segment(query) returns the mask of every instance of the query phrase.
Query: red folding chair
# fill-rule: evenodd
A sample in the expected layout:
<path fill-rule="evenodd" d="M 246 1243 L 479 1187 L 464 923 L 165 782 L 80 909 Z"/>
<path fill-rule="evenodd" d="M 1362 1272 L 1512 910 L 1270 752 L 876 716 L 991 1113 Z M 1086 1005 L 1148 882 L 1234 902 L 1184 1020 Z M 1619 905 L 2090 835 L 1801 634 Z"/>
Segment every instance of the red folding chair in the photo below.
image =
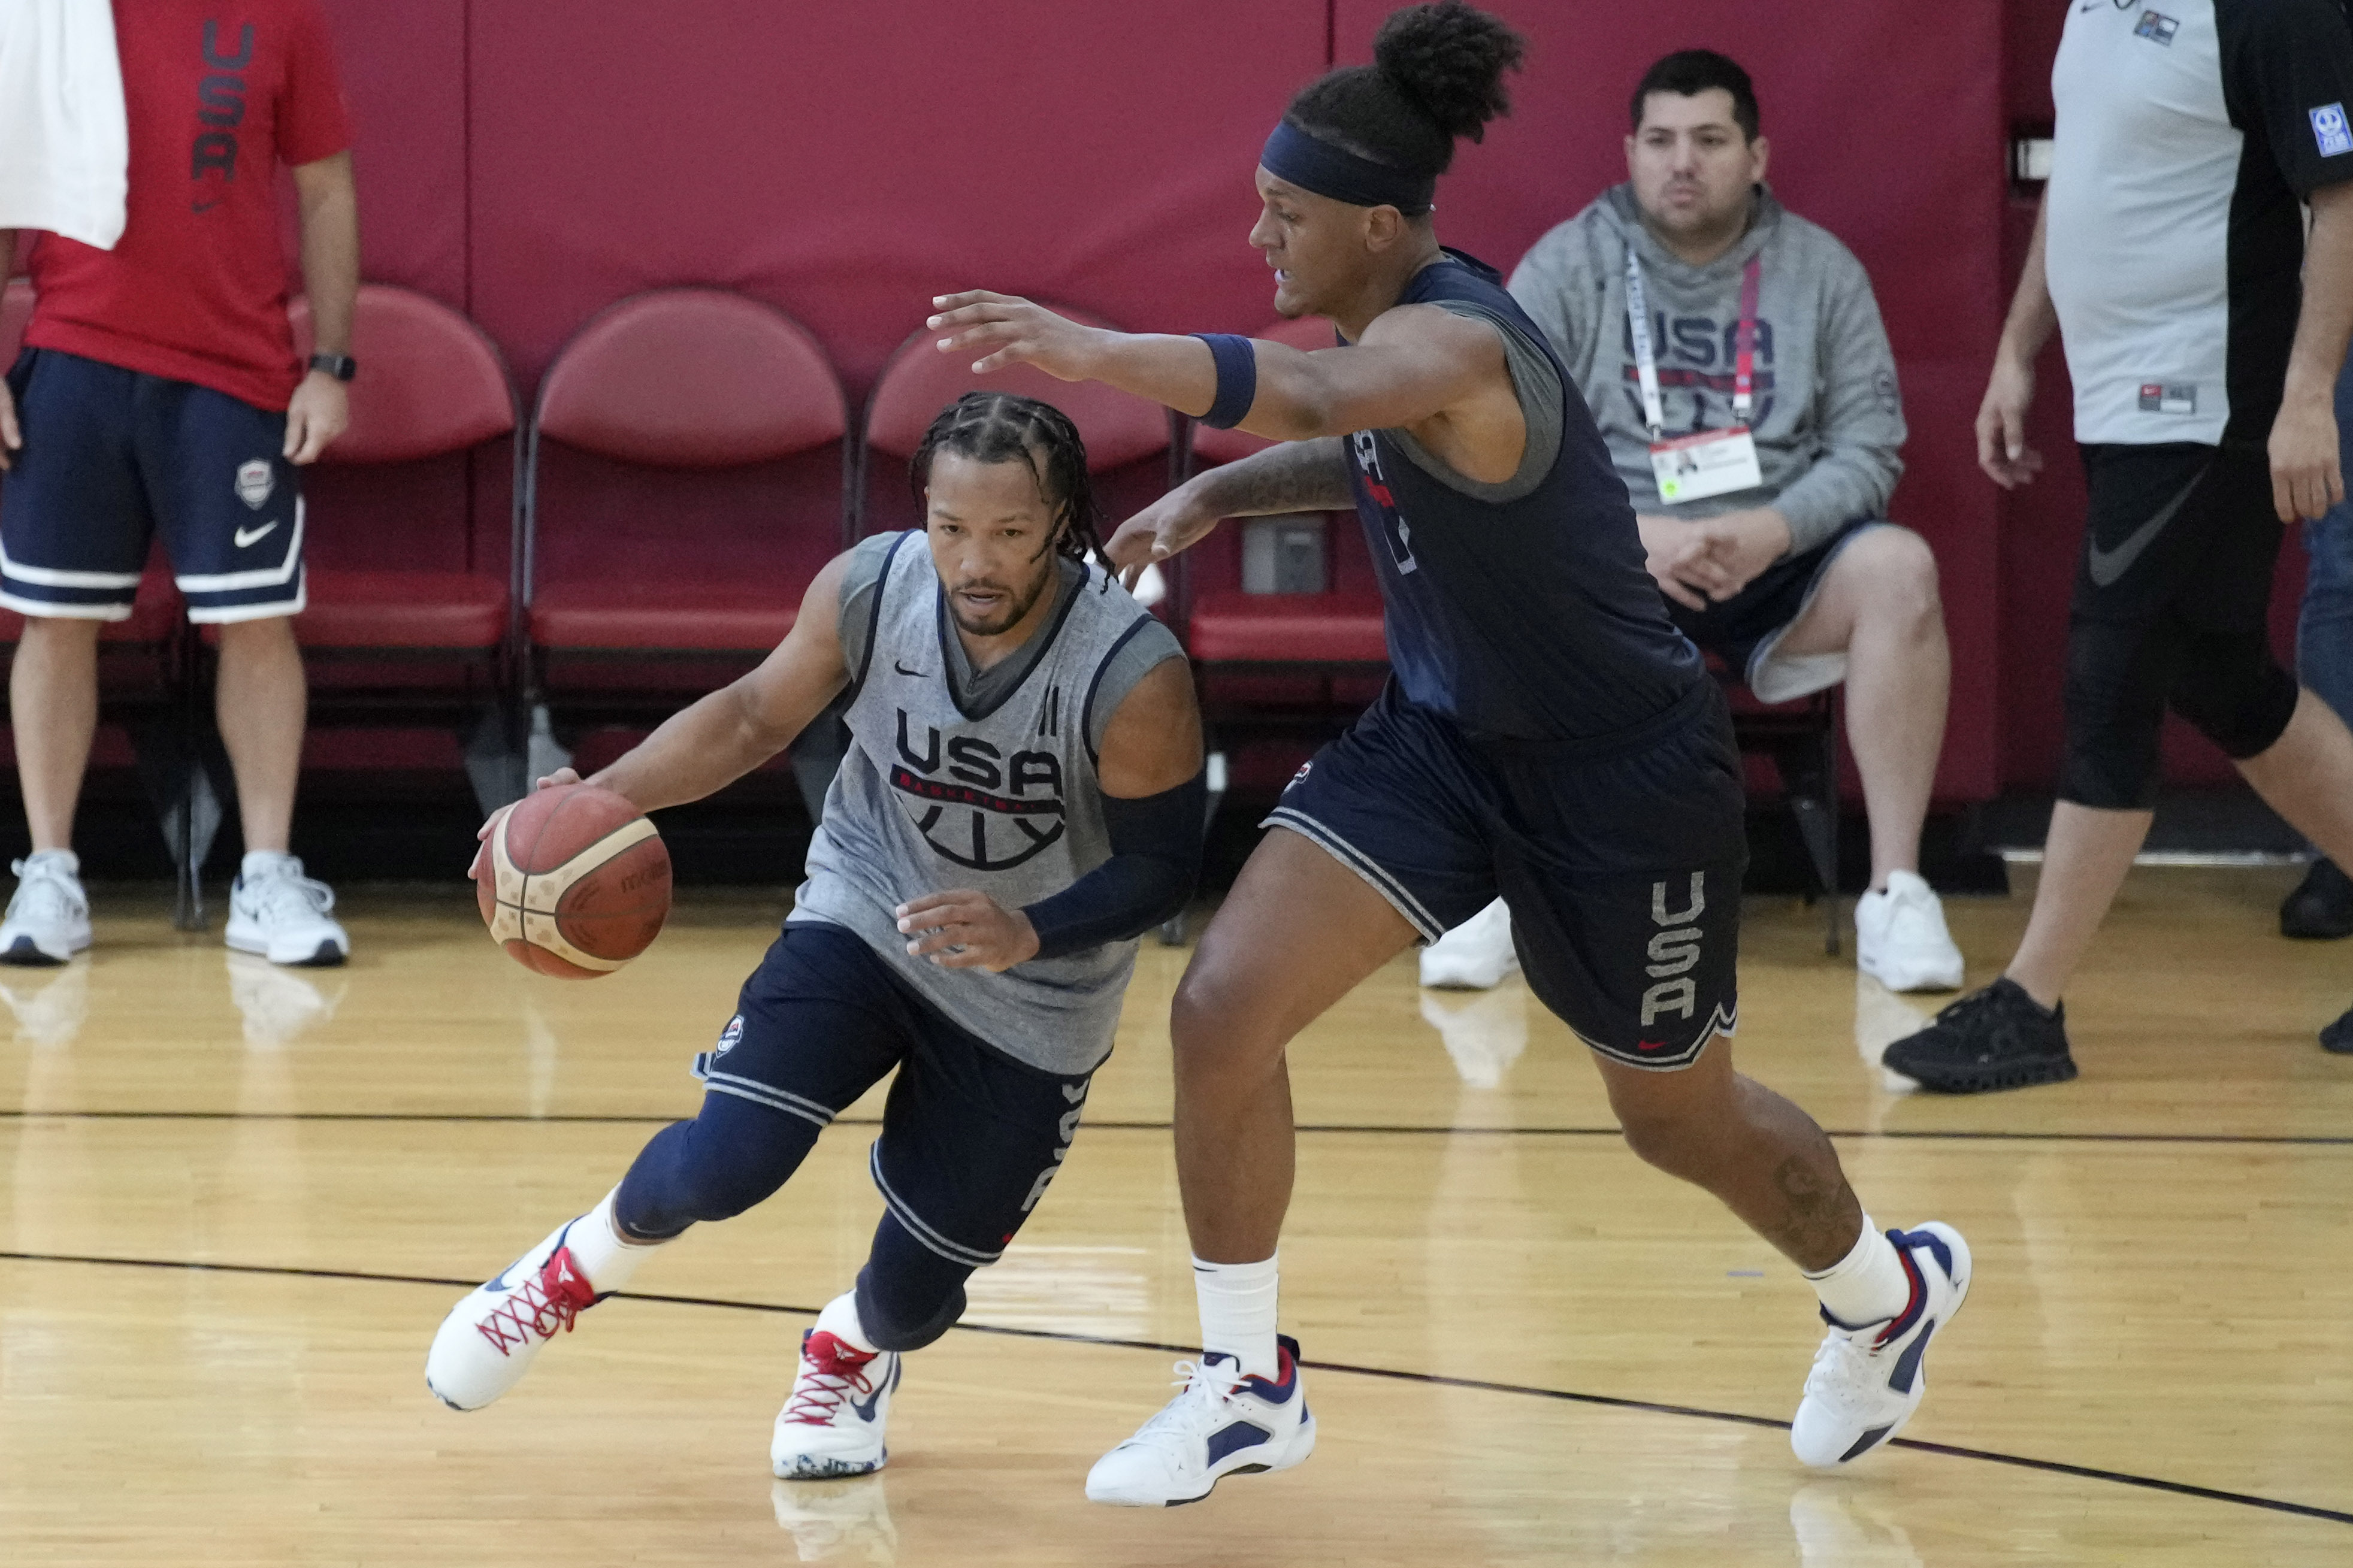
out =
<path fill-rule="evenodd" d="M 593 317 L 560 352 L 544 378 L 526 445 L 524 588 L 533 689 L 569 716 L 622 721 L 669 711 L 682 690 L 702 690 L 756 662 L 787 634 L 809 581 L 848 541 L 845 488 L 850 463 L 846 396 L 817 340 L 779 310 L 740 295 L 711 289 L 673 289 L 633 296 Z"/>

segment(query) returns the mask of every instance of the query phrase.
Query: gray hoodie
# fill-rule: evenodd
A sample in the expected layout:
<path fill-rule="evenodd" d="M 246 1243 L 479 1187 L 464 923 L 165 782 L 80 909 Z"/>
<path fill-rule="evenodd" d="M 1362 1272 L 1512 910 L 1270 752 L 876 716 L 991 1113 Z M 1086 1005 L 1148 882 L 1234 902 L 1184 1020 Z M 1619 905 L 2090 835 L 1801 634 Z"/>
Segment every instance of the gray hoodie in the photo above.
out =
<path fill-rule="evenodd" d="M 1690 267 L 1660 246 L 1642 226 L 1630 184 L 1619 184 L 1536 241 L 1510 279 L 1509 291 L 1551 338 L 1587 400 L 1637 511 L 1661 511 L 1626 311 L 1625 253 L 1630 239 L 1641 262 L 1669 437 L 1731 426 L 1734 348 L 1743 269 L 1751 255 L 1761 255 L 1754 415 L 1763 486 L 1673 507 L 1677 516 L 1698 517 L 1770 504 L 1788 517 L 1794 554 L 1821 542 L 1849 521 L 1881 516 L 1903 468 L 1898 453 L 1905 437 L 1894 359 L 1866 272 L 1850 251 L 1826 230 L 1788 211 L 1760 184 L 1751 227 L 1727 253 L 1704 268 Z"/>

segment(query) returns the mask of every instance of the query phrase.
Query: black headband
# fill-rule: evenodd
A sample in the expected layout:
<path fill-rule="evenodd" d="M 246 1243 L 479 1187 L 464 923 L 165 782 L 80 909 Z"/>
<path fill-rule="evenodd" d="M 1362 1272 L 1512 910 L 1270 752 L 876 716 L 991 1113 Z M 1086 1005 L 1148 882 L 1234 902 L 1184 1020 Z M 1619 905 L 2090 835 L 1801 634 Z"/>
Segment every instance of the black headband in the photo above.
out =
<path fill-rule="evenodd" d="M 1432 210 L 1436 176 L 1418 174 L 1371 161 L 1309 134 L 1287 120 L 1280 121 L 1266 142 L 1260 163 L 1273 176 L 1316 195 L 1357 206 L 1392 205 L 1407 216 L 1419 216 Z"/>

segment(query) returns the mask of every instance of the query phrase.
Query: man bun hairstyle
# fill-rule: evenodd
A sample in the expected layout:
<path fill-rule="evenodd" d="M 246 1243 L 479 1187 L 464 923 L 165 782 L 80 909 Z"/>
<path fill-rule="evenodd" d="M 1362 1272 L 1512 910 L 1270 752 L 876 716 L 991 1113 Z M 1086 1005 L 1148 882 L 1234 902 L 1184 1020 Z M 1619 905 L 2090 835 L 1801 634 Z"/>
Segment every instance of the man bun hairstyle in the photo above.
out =
<path fill-rule="evenodd" d="M 944 451 L 987 464 L 1018 461 L 1027 467 L 1060 530 L 1054 545 L 1060 553 L 1082 563 L 1092 555 L 1111 569 L 1100 538 L 1101 511 L 1094 497 L 1083 440 L 1073 422 L 1059 408 L 1039 400 L 1007 392 L 976 390 L 965 394 L 937 416 L 926 430 L 909 465 L 910 486 L 918 506 L 923 505 L 934 459 Z"/>
<path fill-rule="evenodd" d="M 1648 97 L 1660 92 L 1689 97 L 1714 89 L 1725 90 L 1732 100 L 1734 119 L 1746 141 L 1753 142 L 1760 132 L 1759 108 L 1749 74 L 1729 57 L 1710 49 L 1690 48 L 1671 53 L 1655 62 L 1645 73 L 1635 89 L 1630 105 L 1631 129 L 1640 132 Z"/>
<path fill-rule="evenodd" d="M 1284 118 L 1299 129 L 1379 164 L 1432 178 L 1449 169 L 1458 137 L 1481 142 L 1488 121 L 1510 111 L 1503 74 L 1520 66 L 1526 47 L 1521 36 L 1500 20 L 1459 0 L 1437 0 L 1396 10 L 1385 22 L 1375 38 L 1373 65 L 1337 68 L 1307 86 L 1293 100 Z"/>

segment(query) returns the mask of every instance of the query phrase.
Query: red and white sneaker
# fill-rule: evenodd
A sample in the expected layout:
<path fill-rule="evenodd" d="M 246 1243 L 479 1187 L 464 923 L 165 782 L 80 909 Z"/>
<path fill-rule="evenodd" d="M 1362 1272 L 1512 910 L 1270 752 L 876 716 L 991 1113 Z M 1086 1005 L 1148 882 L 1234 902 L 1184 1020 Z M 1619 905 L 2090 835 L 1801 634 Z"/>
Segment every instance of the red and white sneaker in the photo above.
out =
<path fill-rule="evenodd" d="M 443 1320 L 428 1352 L 426 1375 L 429 1391 L 455 1410 L 474 1410 L 490 1405 L 518 1383 L 541 1348 L 559 1331 L 570 1331 L 579 1313 L 600 1300 L 565 1242 L 576 1219 L 559 1228 L 498 1275 L 463 1298 Z"/>
<path fill-rule="evenodd" d="M 902 1375 L 902 1357 L 893 1352 L 863 1352 L 825 1330 L 811 1329 L 803 1335 L 798 1370 L 790 1397 L 776 1419 L 771 1450 L 772 1472 L 779 1479 L 819 1479 L 860 1475 L 881 1469 L 888 1461 L 885 1430 L 889 1403 Z"/>

